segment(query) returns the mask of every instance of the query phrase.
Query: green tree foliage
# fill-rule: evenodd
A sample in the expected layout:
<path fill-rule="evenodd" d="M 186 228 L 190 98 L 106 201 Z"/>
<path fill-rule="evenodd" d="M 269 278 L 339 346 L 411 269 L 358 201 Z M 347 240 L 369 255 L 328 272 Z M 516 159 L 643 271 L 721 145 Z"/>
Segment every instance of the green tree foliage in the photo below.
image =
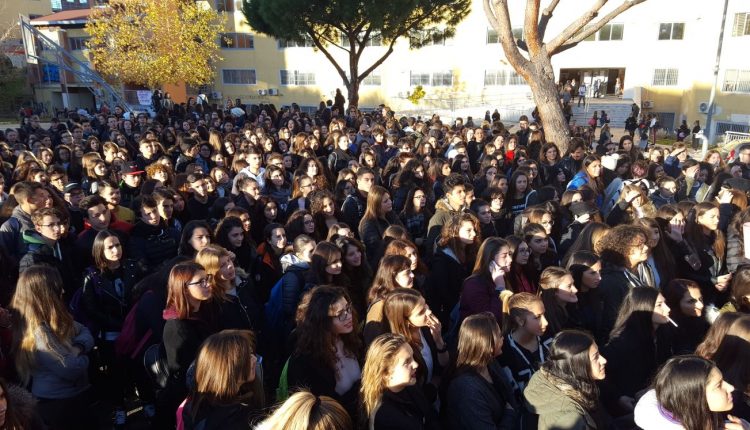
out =
<path fill-rule="evenodd" d="M 358 104 L 360 83 L 388 58 L 394 50 L 394 45 L 399 38 L 408 37 L 412 48 L 418 48 L 433 41 L 454 35 L 456 25 L 470 13 L 471 0 L 243 0 L 242 11 L 249 25 L 259 32 L 277 38 L 302 42 L 306 38 L 311 39 L 314 45 L 332 63 L 347 89 L 350 106 Z M 365 48 L 372 45 L 378 39 L 386 49 L 372 64 L 361 66 L 365 70 L 360 71 L 360 61 Z M 348 64 L 339 64 L 331 53 L 333 48 L 347 52 Z"/>

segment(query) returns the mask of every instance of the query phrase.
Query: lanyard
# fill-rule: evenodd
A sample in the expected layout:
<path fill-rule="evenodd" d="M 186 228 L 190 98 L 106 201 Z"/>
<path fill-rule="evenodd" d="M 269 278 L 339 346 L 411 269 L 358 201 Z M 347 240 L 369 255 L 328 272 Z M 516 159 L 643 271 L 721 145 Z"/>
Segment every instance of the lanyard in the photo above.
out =
<path fill-rule="evenodd" d="M 508 340 L 511 346 L 521 357 L 530 369 L 537 370 L 535 366 L 531 364 L 525 355 L 518 346 L 512 336 L 512 332 L 508 336 Z M 539 363 L 544 363 L 544 357 L 543 346 L 541 342 L 539 337 L 537 335 L 538 350 L 540 359 Z"/>

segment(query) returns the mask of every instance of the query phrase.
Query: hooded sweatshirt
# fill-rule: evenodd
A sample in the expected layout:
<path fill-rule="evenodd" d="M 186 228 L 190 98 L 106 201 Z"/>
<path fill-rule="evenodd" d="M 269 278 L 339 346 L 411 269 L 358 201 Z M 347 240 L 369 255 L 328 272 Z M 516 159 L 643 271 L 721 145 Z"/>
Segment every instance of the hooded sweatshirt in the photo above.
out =
<path fill-rule="evenodd" d="M 685 430 L 679 421 L 672 416 L 672 414 L 662 408 L 658 403 L 656 396 L 655 390 L 651 389 L 637 402 L 634 412 L 634 418 L 637 425 L 644 430 Z"/>

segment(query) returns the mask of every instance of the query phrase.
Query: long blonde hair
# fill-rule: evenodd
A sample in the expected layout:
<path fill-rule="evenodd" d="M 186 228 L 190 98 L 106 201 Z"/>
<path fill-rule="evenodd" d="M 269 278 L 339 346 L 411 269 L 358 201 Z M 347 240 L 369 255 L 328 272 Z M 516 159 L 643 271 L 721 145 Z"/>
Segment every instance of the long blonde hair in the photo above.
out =
<path fill-rule="evenodd" d="M 343 407 L 332 398 L 325 396 L 316 396 L 306 391 L 299 391 L 290 396 L 273 414 L 257 426 L 256 430 L 349 430 L 354 428 L 350 416 Z"/>
<path fill-rule="evenodd" d="M 225 257 L 232 257 L 231 253 L 221 246 L 213 244 L 210 244 L 196 254 L 195 261 L 204 268 L 209 278 L 209 281 L 213 295 L 221 299 L 226 299 L 226 291 L 232 284 L 234 280 L 223 280 L 219 279 L 219 272 L 221 268 L 221 259 Z"/>
<path fill-rule="evenodd" d="M 402 335 L 390 333 L 386 333 L 377 337 L 370 346 L 367 352 L 365 364 L 362 373 L 361 393 L 366 416 L 372 418 L 372 417 L 381 403 L 383 394 L 386 390 L 386 384 L 396 360 L 396 356 L 401 348 L 408 345 L 407 339 Z"/>
<path fill-rule="evenodd" d="M 21 273 L 10 307 L 17 313 L 19 320 L 18 334 L 20 339 L 15 361 L 17 370 L 22 381 L 26 384 L 30 381 L 37 341 L 41 340 L 46 344 L 46 348 L 60 361 L 64 361 L 62 350 L 71 349 L 71 340 L 75 333 L 74 321 L 62 300 L 63 283 L 59 271 L 47 265 L 34 265 Z"/>

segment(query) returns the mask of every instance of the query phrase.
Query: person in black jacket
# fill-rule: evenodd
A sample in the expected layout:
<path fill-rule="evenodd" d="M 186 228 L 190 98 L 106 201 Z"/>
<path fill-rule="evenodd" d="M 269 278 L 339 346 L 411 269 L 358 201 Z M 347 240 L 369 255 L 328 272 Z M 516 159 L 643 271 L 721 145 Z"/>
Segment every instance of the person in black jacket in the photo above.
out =
<path fill-rule="evenodd" d="M 234 264 L 234 255 L 227 250 L 215 244 L 210 244 L 196 255 L 195 261 L 205 269 L 210 278 L 210 282 L 213 295 L 212 300 L 217 306 L 219 311 L 218 320 L 220 329 L 234 329 L 259 331 L 262 325 L 262 310 L 260 305 L 253 300 L 253 283 L 238 274 Z"/>
<path fill-rule="evenodd" d="M 137 218 L 135 225 L 131 232 L 128 244 L 128 255 L 143 265 L 149 270 L 155 269 L 168 260 L 176 256 L 180 235 L 175 228 L 162 226 L 156 200 L 150 195 L 138 196 L 134 202 L 134 208 Z"/>
<path fill-rule="evenodd" d="M 225 330 L 207 337 L 199 352 L 195 364 L 195 384 L 182 412 L 182 416 L 185 430 L 209 429 L 246 430 L 263 415 L 261 411 L 264 405 L 264 395 L 261 374 L 257 371 L 258 363 L 255 346 L 255 336 L 251 331 L 241 330 Z"/>
<path fill-rule="evenodd" d="M 114 344 L 121 331 L 124 320 L 130 308 L 133 288 L 146 272 L 144 268 L 131 260 L 126 260 L 118 235 L 111 231 L 105 230 L 98 233 L 95 239 L 92 251 L 95 266 L 89 267 L 84 276 L 80 302 L 81 312 L 75 317 L 84 316 L 84 320 L 78 321 L 89 326 L 99 348 L 101 363 L 104 369 L 101 387 L 115 408 L 115 423 L 124 424 L 125 416 L 124 404 L 127 382 L 125 378 L 126 361 L 115 355 Z"/>
<path fill-rule="evenodd" d="M 383 236 L 387 228 L 392 225 L 402 225 L 401 221 L 393 210 L 393 203 L 389 192 L 384 187 L 374 186 L 370 188 L 367 200 L 367 207 L 363 216 L 359 224 L 359 235 L 365 247 L 369 263 L 371 267 L 377 267 L 379 262 L 383 255 L 385 244 L 383 240 Z"/>
<path fill-rule="evenodd" d="M 603 401 L 610 415 L 617 417 L 632 413 L 637 393 L 646 388 L 660 365 L 668 359 L 671 351 L 670 341 L 660 328 L 670 322 L 669 316 L 670 310 L 663 297 L 656 289 L 649 287 L 634 287 L 628 292 L 623 302 L 614 328 L 611 333 L 609 343 L 602 349 L 602 355 L 607 358 L 607 377 L 601 385 Z"/>
<path fill-rule="evenodd" d="M 357 190 L 352 194 L 347 197 L 342 205 L 342 221 L 346 222 L 349 226 L 354 227 L 359 226 L 361 220 L 364 215 L 367 204 L 367 196 L 371 188 L 375 183 L 375 173 L 370 169 L 366 167 L 360 167 L 356 173 L 356 182 Z"/>
<path fill-rule="evenodd" d="M 648 236 L 645 230 L 639 226 L 620 225 L 607 232 L 596 245 L 596 251 L 600 255 L 603 267 L 601 273 L 600 293 L 603 304 L 603 330 L 608 334 L 614 326 L 621 305 L 629 290 L 635 287 L 646 286 L 639 279 L 635 271 L 637 264 L 647 260 L 648 254 Z"/>
<path fill-rule="evenodd" d="M 172 428 L 175 424 L 175 412 L 179 404 L 187 396 L 186 375 L 189 367 L 197 355 L 201 344 L 205 339 L 216 331 L 215 327 L 201 315 L 201 308 L 212 296 L 207 274 L 203 267 L 192 261 L 173 266 L 169 277 L 166 308 L 163 313 L 165 321 L 162 344 L 162 357 L 165 357 L 168 378 L 165 388 L 158 393 L 155 422 L 155 428 Z"/>
<path fill-rule="evenodd" d="M 677 323 L 677 327 L 670 325 L 665 326 L 666 331 L 671 332 L 672 346 L 674 355 L 692 354 L 705 337 L 710 325 L 704 317 L 704 307 L 702 295 L 699 285 L 693 281 L 678 278 L 670 281 L 662 291 L 668 306 L 672 309 L 671 318 Z"/>
<path fill-rule="evenodd" d="M 356 422 L 361 372 L 360 362 L 361 356 L 361 342 L 355 329 L 358 325 L 348 295 L 342 287 L 321 286 L 313 289 L 303 318 L 297 328 L 295 350 L 288 362 L 287 384 L 291 391 L 297 391 L 304 388 L 319 396 L 325 395 L 333 398 L 341 403 Z"/>
<path fill-rule="evenodd" d="M 430 264 L 431 270 L 425 285 L 425 297 L 432 310 L 445 327 L 449 326 L 451 312 L 458 303 L 463 282 L 470 274 L 481 241 L 479 223 L 475 216 L 465 213 L 461 213 L 451 217 L 442 228 L 440 238 L 437 243 L 438 248 Z"/>
<path fill-rule="evenodd" d="M 512 383 L 503 372 L 495 358 L 501 354 L 503 341 L 503 337 L 494 315 L 487 311 L 467 317 L 463 322 L 459 333 L 458 348 L 458 356 L 456 361 L 454 377 L 448 380 L 447 400 L 443 404 L 448 417 L 449 428 L 458 430 L 470 428 L 503 429 L 518 429 L 520 407 L 513 393 Z"/>
<path fill-rule="evenodd" d="M 406 338 L 398 334 L 387 333 L 377 337 L 370 346 L 368 350 L 363 373 L 362 394 L 363 413 L 369 423 L 368 427 L 377 430 L 438 430 L 442 428 L 437 414 L 420 388 L 416 386 L 418 365 L 413 358 L 413 351 Z"/>

